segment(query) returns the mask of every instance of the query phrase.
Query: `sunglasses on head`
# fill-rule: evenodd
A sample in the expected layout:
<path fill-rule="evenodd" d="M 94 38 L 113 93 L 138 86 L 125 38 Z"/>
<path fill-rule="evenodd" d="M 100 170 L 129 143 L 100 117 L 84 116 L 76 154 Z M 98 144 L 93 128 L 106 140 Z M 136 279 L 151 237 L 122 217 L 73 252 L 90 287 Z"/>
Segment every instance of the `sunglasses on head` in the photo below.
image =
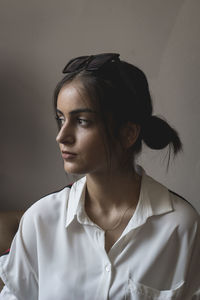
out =
<path fill-rule="evenodd" d="M 83 70 L 91 71 L 95 71 L 98 70 L 107 64 L 111 62 L 115 62 L 120 60 L 119 57 L 121 55 L 114 53 L 104 53 L 102 54 L 86 56 L 81 56 L 70 60 L 64 68 L 63 71 L 64 75 L 66 73 L 71 73 Z"/>

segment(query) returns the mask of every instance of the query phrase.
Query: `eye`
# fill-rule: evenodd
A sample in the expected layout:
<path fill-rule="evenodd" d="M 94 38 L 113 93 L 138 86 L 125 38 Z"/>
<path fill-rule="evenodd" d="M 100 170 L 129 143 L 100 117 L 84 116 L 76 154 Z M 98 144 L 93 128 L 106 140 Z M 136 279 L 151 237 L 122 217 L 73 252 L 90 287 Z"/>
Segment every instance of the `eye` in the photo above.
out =
<path fill-rule="evenodd" d="M 89 125 L 91 121 L 83 118 L 77 118 L 77 120 L 80 125 L 85 126 L 85 127 Z"/>
<path fill-rule="evenodd" d="M 58 126 L 59 130 L 63 125 L 65 121 L 63 117 L 56 116 L 56 118 L 55 116 Z"/>

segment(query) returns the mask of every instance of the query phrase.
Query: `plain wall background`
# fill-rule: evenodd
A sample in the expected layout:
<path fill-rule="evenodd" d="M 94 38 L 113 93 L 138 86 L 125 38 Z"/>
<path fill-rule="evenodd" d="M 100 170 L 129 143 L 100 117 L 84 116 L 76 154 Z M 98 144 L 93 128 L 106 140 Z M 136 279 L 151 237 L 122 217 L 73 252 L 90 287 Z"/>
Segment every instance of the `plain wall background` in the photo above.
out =
<path fill-rule="evenodd" d="M 164 116 L 179 132 L 184 145 L 184 152 L 172 161 L 168 173 L 166 170 L 167 162 L 165 158 L 167 151 L 151 151 L 145 147 L 139 161 L 149 174 L 186 198 L 200 211 L 200 139 L 199 128 L 200 106 L 199 96 L 200 76 L 200 41 L 199 37 L 200 27 L 200 2 L 196 0 L 56 0 L 36 0 L 32 1 L 20 0 L 5 0 L 0 2 L 0 41 L 1 105 L 1 150 L 0 161 L 1 193 L 0 210 L 25 209 L 44 195 L 61 188 L 72 180 L 64 174 L 62 160 L 55 139 L 57 130 L 53 112 L 52 99 L 53 90 L 57 82 L 61 77 L 61 71 L 65 64 L 70 58 L 82 55 L 105 52 L 119 52 L 122 59 L 126 59 L 144 70 L 148 78 L 154 105 L 154 113 Z"/>

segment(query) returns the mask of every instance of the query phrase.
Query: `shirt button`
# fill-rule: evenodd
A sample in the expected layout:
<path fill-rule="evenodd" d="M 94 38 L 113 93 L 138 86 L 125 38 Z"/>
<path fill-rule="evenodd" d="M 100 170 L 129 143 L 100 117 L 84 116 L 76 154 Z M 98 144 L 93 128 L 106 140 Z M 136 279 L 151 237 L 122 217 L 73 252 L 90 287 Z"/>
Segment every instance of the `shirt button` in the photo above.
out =
<path fill-rule="evenodd" d="M 111 269 L 110 265 L 106 265 L 105 269 L 108 273 L 109 271 L 110 273 Z"/>

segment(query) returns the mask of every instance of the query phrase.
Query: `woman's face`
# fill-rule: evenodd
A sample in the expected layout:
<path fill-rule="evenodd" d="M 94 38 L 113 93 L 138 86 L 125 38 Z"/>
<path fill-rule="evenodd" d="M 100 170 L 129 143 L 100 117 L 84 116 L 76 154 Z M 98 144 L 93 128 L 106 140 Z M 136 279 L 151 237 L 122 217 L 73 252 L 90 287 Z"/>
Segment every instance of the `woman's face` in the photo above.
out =
<path fill-rule="evenodd" d="M 89 99 L 80 92 L 80 84 L 72 82 L 62 87 L 59 93 L 57 101 L 57 115 L 61 128 L 56 139 L 59 145 L 64 162 L 64 168 L 67 173 L 78 174 L 84 174 L 104 172 L 108 168 L 107 159 L 107 155 L 104 136 L 102 128 L 102 124 L 98 112 L 94 110 L 93 106 L 91 104 Z"/>

